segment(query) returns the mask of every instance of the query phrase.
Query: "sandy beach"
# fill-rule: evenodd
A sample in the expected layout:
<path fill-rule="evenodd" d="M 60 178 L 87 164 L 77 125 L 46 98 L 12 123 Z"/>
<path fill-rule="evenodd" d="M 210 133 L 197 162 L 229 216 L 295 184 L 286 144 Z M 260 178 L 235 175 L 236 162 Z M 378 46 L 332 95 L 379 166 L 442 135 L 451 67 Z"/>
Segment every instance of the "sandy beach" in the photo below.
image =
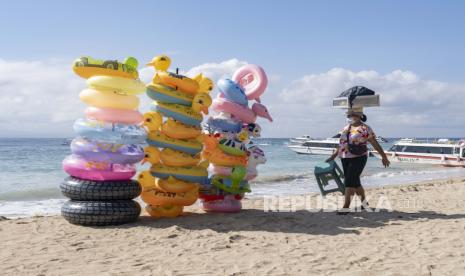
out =
<path fill-rule="evenodd" d="M 244 212 L 236 214 L 205 214 L 196 206 L 189 208 L 185 216 L 174 219 L 152 219 L 144 214 L 137 223 L 114 227 L 83 227 L 71 225 L 60 217 L 39 217 L 0 221 L 0 270 L 3 275 L 249 275 L 333 275 L 459 275 L 465 273 L 465 179 L 449 179 L 399 186 L 392 186 L 368 190 L 372 207 L 388 198 L 392 211 L 383 208 L 377 212 L 355 212 L 345 216 L 339 216 L 332 212 L 308 210 L 303 201 L 295 198 L 289 200 L 295 203 L 296 212 L 264 212 L 264 200 L 246 200 Z M 310 201 L 317 201 L 317 194 L 306 197 Z M 336 195 L 330 195 L 324 201 L 336 200 Z"/>

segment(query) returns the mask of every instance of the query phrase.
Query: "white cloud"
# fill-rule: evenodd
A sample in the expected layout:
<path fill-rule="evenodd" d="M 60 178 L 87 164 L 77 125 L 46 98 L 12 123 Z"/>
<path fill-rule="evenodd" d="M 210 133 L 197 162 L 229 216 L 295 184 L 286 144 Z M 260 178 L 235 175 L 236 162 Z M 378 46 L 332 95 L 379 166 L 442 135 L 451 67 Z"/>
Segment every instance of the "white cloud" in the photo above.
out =
<path fill-rule="evenodd" d="M 44 136 L 65 135 L 70 134 L 72 126 L 63 127 L 82 114 L 83 107 L 77 100 L 79 92 L 86 84 L 81 79 L 73 74 L 70 64 L 55 60 L 47 62 L 35 61 L 31 62 L 19 61 L 11 61 L 0 60 L 0 127 L 2 131 L 1 136 L 30 135 Z"/>
<path fill-rule="evenodd" d="M 329 136 L 338 130 L 344 123 L 343 112 L 331 108 L 331 99 L 345 89 L 355 85 L 363 85 L 373 89 L 381 95 L 382 107 L 366 109 L 370 123 L 380 135 L 387 136 L 464 136 L 463 119 L 465 115 L 465 85 L 455 84 L 423 79 L 413 72 L 397 70 L 387 74 L 381 74 L 375 71 L 363 71 L 357 72 L 340 68 L 335 68 L 324 73 L 307 75 L 293 81 L 283 89 L 277 89 L 285 85 L 279 75 L 269 75 L 270 85 L 263 99 L 275 120 L 271 125 L 262 120 L 264 135 L 277 137 L 301 135 L 307 133 L 316 136 Z M 73 136 L 72 124 L 75 119 L 83 116 L 85 106 L 79 100 L 78 94 L 85 86 L 85 80 L 73 74 L 69 61 L 54 60 L 50 61 L 6 61 L 0 59 L 0 122 L 1 136 L 8 137 L 22 136 L 29 137 L 50 137 Z M 217 63 L 206 63 L 195 67 L 187 71 L 188 75 L 193 76 L 201 72 L 215 81 L 223 77 L 231 77 L 234 71 L 247 62 L 236 59 L 231 59 Z M 146 83 L 150 82 L 153 75 L 153 68 L 144 68 L 140 70 L 141 79 Z M 142 94 L 141 112 L 148 111 L 150 99 Z"/>
<path fill-rule="evenodd" d="M 79 92 L 86 87 L 85 80 L 75 75 L 71 69 L 70 61 L 55 60 L 43 61 L 7 61 L 0 59 L 0 126 L 2 130 L 0 137 L 24 136 L 29 137 L 73 137 L 72 125 L 75 119 L 82 117 L 85 107 L 79 100 Z M 190 69 L 186 74 L 193 76 L 200 72 L 216 81 L 222 77 L 231 77 L 234 70 L 247 63 L 236 59 L 232 59 L 219 63 L 206 63 Z M 146 83 L 150 83 L 154 72 L 152 67 L 145 67 L 140 70 L 140 79 Z M 140 110 L 144 112 L 149 110 L 151 100 L 142 94 Z"/>
<path fill-rule="evenodd" d="M 185 74 L 192 77 L 200 73 L 211 79 L 215 82 L 221 78 L 231 78 L 233 73 L 242 66 L 247 64 L 247 62 L 238 60 L 234 58 L 220 63 L 206 63 L 192 68 Z"/>
<path fill-rule="evenodd" d="M 381 95 L 382 108 L 366 108 L 371 125 L 375 123 L 385 136 L 439 136 L 444 135 L 461 136 L 465 134 L 461 128 L 464 124 L 462 119 L 465 115 L 465 85 L 450 84 L 433 80 L 423 80 L 413 72 L 398 70 L 383 75 L 375 71 L 362 71 L 356 72 L 341 68 L 335 68 L 321 74 L 311 74 L 294 81 L 278 95 L 283 103 L 278 109 L 283 109 L 292 106 L 293 112 L 284 115 L 290 121 L 303 119 L 313 134 L 317 136 L 321 133 L 330 134 L 331 129 L 342 122 L 342 112 L 331 108 L 331 99 L 346 89 L 356 85 L 361 85 L 372 89 Z"/>

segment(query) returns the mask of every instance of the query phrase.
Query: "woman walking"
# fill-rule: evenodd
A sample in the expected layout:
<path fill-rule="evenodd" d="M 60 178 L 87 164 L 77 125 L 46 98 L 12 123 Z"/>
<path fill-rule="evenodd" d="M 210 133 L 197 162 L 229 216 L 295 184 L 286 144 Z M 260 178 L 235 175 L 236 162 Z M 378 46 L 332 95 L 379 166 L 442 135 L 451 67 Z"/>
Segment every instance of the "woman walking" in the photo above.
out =
<path fill-rule="evenodd" d="M 355 194 L 360 197 L 362 204 L 362 209 L 366 208 L 368 204 L 365 197 L 365 192 L 361 184 L 360 177 L 366 164 L 368 156 L 368 149 L 367 144 L 370 143 L 373 147 L 382 157 L 382 164 L 387 168 L 390 163 L 384 151 L 377 141 L 376 136 L 371 127 L 365 124 L 367 117 L 363 113 L 362 109 L 352 109 L 347 112 L 348 125 L 342 130 L 338 147 L 330 158 L 327 159 L 327 162 L 334 160 L 338 156 L 340 157 L 344 173 L 345 199 L 343 209 L 337 212 L 342 215 L 348 214 L 351 201 Z"/>

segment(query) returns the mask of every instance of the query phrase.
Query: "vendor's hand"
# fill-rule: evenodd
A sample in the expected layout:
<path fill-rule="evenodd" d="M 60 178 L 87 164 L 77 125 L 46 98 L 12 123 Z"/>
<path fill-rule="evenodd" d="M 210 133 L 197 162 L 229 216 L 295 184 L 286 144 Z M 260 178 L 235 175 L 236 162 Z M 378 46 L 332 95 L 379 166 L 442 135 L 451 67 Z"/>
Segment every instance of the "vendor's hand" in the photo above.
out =
<path fill-rule="evenodd" d="M 383 156 L 382 159 L 382 163 L 384 167 L 388 167 L 390 166 L 390 162 L 386 156 Z"/>

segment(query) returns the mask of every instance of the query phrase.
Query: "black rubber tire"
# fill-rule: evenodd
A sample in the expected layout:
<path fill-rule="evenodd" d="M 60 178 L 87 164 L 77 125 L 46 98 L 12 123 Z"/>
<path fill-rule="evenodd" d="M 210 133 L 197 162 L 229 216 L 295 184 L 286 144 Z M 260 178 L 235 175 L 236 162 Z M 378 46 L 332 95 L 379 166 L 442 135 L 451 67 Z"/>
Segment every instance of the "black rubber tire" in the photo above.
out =
<path fill-rule="evenodd" d="M 141 207 L 136 201 L 128 200 L 123 200 L 119 201 L 68 201 L 62 206 L 61 211 L 62 216 L 69 222 L 73 224 L 88 226 L 97 226 L 116 225 L 133 222 L 137 220 L 141 212 Z"/>
<path fill-rule="evenodd" d="M 85 180 L 73 177 L 67 177 L 60 185 L 61 192 L 66 197 L 70 198 L 71 200 L 86 201 L 113 200 L 128 200 L 133 199 L 139 196 L 141 192 L 141 188 L 138 182 L 134 180 L 118 181 L 95 181 Z"/>

